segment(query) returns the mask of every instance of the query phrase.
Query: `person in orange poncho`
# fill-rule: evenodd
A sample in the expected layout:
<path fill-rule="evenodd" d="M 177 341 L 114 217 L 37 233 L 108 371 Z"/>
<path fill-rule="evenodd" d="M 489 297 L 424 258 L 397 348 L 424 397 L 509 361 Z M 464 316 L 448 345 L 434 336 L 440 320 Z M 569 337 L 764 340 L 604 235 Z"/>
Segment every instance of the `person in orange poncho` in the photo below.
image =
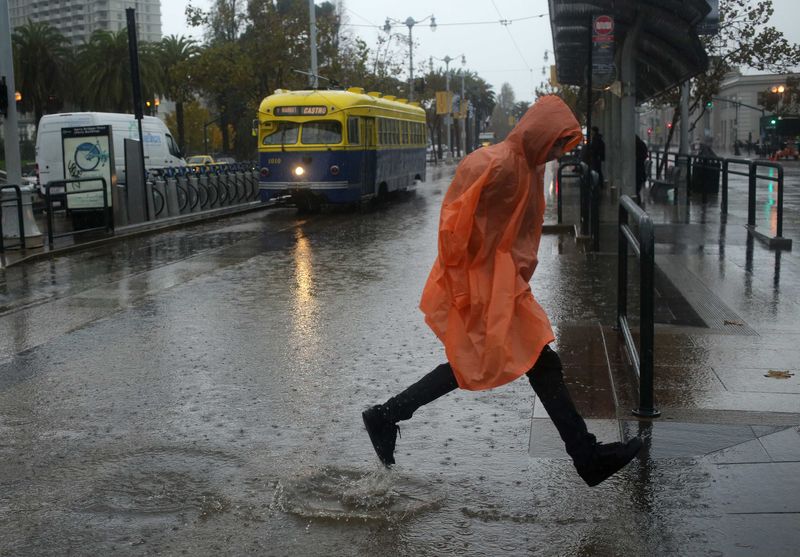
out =
<path fill-rule="evenodd" d="M 555 340 L 547 315 L 534 298 L 529 284 L 536 267 L 544 213 L 544 165 L 572 149 L 582 140 L 581 128 L 571 111 L 558 96 L 542 97 L 530 108 L 503 142 L 471 152 L 459 165 L 443 201 L 439 224 L 438 255 L 423 291 L 420 307 L 427 323 L 442 342 L 448 360 L 400 394 L 363 412 L 363 420 L 377 455 L 386 467 L 394 464 L 394 453 L 399 421 L 409 419 L 418 408 L 455 389 L 484 390 L 504 385 L 526 374 L 532 386 L 556 426 L 580 475 L 590 486 L 598 484 L 629 462 L 642 447 L 638 437 L 624 443 L 601 444 L 589 433 L 564 384 L 560 357 L 547 345 Z"/>

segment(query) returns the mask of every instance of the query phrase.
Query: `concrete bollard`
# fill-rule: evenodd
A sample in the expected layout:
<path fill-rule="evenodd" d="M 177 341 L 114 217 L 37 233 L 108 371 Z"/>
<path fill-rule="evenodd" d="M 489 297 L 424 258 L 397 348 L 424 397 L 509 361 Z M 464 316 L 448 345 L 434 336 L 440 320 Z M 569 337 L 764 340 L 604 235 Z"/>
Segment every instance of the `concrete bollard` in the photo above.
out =
<path fill-rule="evenodd" d="M 43 246 L 43 236 L 36 223 L 33 213 L 32 202 L 33 188 L 29 186 L 24 186 L 20 188 L 22 204 L 23 232 L 24 230 L 26 248 L 39 247 Z M 19 239 L 20 236 L 18 210 L 16 202 L 16 194 L 14 190 L 10 189 L 2 189 L 2 226 L 4 238 L 10 238 Z"/>

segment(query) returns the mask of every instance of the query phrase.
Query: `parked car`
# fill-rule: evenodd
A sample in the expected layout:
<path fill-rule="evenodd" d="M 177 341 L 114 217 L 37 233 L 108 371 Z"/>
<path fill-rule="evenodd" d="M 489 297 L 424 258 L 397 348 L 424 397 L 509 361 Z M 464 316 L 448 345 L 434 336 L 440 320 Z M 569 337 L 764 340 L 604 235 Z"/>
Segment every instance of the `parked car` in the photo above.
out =
<path fill-rule="evenodd" d="M 187 158 L 187 165 L 195 167 L 200 166 L 211 164 L 215 164 L 217 161 L 210 155 L 194 155 Z"/>

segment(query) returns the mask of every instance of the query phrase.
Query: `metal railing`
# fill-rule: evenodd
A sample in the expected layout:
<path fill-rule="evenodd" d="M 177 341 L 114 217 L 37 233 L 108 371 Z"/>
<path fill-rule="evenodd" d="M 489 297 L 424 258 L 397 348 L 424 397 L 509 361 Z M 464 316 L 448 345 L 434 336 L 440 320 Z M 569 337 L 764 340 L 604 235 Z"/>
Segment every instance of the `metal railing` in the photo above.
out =
<path fill-rule="evenodd" d="M 113 231 L 113 223 L 111 222 L 108 199 L 107 183 L 104 177 L 91 178 L 69 179 L 52 181 L 45 185 L 45 205 L 47 217 L 47 231 L 49 248 L 53 249 L 54 239 L 59 237 L 70 236 L 81 233 L 103 230 L 108 233 Z M 103 202 L 103 207 L 102 212 L 104 225 L 101 227 L 95 227 L 78 230 L 74 230 L 59 234 L 54 234 L 53 213 L 53 209 L 52 205 L 53 197 L 52 188 L 64 189 L 58 193 L 59 196 L 64 195 L 67 200 L 70 195 L 77 195 L 102 192 Z M 67 191 L 67 184 L 93 182 L 97 182 L 101 182 L 101 188 L 85 190 Z"/>
<path fill-rule="evenodd" d="M 6 247 L 2 225 L 2 208 L 11 202 L 15 202 L 17 207 L 17 216 L 19 229 L 20 241 L 18 245 L 8 247 L 19 247 L 22 249 L 26 249 L 22 203 L 22 196 L 20 187 L 16 185 L 5 185 L 0 187 L 0 253 L 4 253 Z M 15 200 L 2 200 L 3 190 L 13 190 L 15 193 Z"/>
<path fill-rule="evenodd" d="M 774 162 L 762 160 L 754 160 L 750 166 L 750 172 L 748 194 L 748 231 L 767 241 L 771 248 L 784 248 L 791 249 L 792 240 L 782 237 L 783 227 L 784 172 L 782 165 Z M 757 232 L 756 217 L 756 192 L 758 180 L 766 180 L 777 184 L 777 196 L 776 235 L 772 237 Z M 777 176 L 758 174 L 759 168 L 771 168 L 777 170 Z"/>
<path fill-rule="evenodd" d="M 581 190 L 581 235 L 591 237 L 591 251 L 599 251 L 599 235 L 600 189 L 599 176 L 597 172 L 589 170 L 588 165 L 581 163 L 583 173 L 580 184 Z"/>
<path fill-rule="evenodd" d="M 706 158 L 706 160 L 717 162 L 721 164 L 721 200 L 720 209 L 723 214 L 728 214 L 728 203 L 729 175 L 737 175 L 747 177 L 749 181 L 752 174 L 751 161 L 744 159 L 727 158 L 723 159 L 714 159 Z M 731 170 L 731 165 L 747 167 L 747 171 L 743 172 L 740 170 Z"/>
<path fill-rule="evenodd" d="M 632 411 L 637 416 L 653 418 L 661 415 L 654 405 L 653 363 L 654 349 L 654 232 L 652 220 L 629 196 L 624 195 L 620 197 L 619 210 L 618 273 L 617 323 L 624 340 L 639 381 L 639 406 Z M 628 251 L 629 245 L 639 259 L 640 289 L 640 335 L 638 351 L 627 320 L 628 284 Z M 637 220 L 639 237 L 638 239 L 629 225 L 629 215 Z"/>

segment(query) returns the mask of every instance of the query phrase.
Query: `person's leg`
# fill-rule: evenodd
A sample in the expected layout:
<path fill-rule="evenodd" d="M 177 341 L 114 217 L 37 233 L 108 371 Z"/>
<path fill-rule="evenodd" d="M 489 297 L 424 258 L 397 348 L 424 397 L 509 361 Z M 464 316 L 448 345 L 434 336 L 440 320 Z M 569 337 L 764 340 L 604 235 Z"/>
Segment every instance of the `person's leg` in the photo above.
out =
<path fill-rule="evenodd" d="M 596 438 L 588 432 L 585 422 L 576 409 L 564 382 L 560 358 L 549 346 L 545 346 L 535 365 L 527 374 L 530 382 L 537 396 L 544 406 L 565 444 L 566 451 L 572 459 L 579 474 L 589 486 L 593 486 L 600 483 L 630 462 L 642 447 L 641 439 L 635 437 L 626 443 L 601 444 L 596 442 Z"/>
<path fill-rule="evenodd" d="M 363 420 L 373 446 L 378 456 L 384 465 L 388 466 L 396 463 L 393 456 L 398 430 L 397 422 L 410 419 L 417 409 L 456 389 L 458 385 L 449 362 L 439 366 L 402 392 L 391 398 L 383 404 L 375 405 L 362 413 Z"/>

